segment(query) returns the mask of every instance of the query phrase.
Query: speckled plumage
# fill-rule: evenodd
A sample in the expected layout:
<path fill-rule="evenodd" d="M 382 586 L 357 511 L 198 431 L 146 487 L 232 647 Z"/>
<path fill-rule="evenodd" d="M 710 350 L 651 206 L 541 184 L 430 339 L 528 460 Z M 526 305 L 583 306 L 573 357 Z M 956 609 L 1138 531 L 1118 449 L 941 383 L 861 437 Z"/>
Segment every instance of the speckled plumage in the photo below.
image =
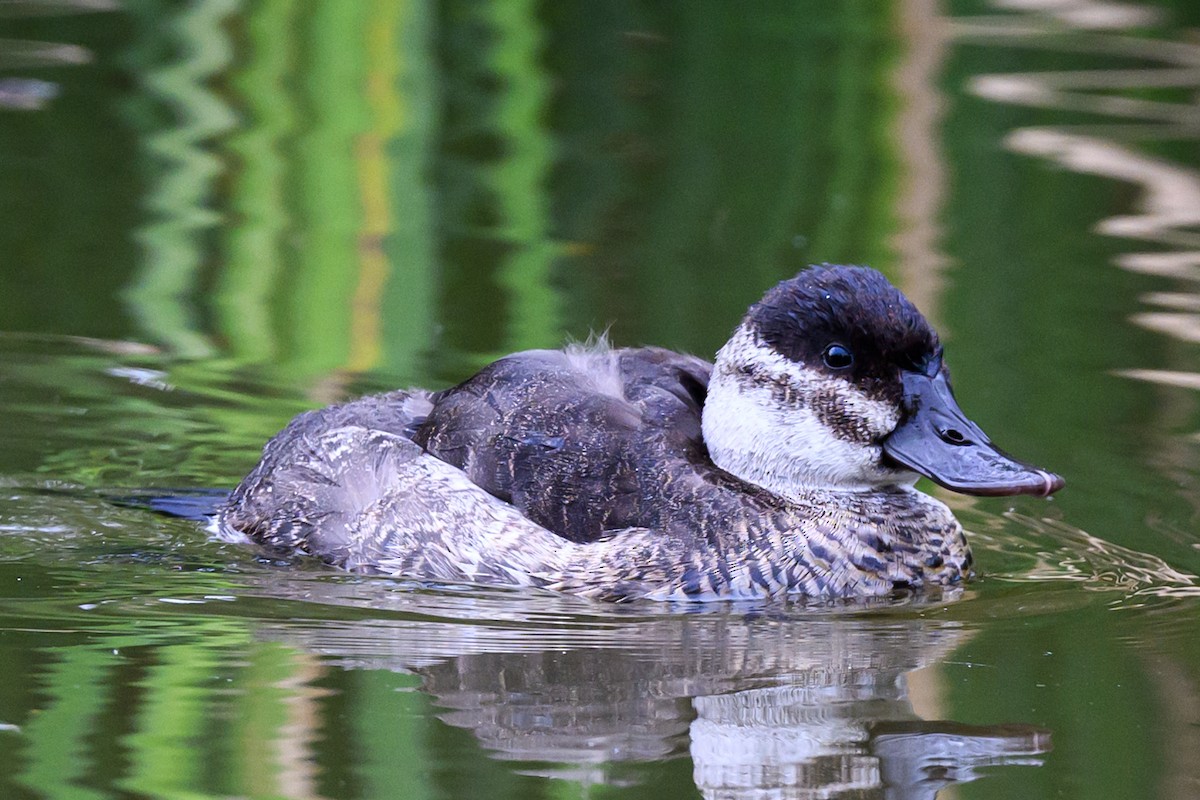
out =
<path fill-rule="evenodd" d="M 531 521 L 517 507 L 484 492 L 464 472 L 421 449 L 405 432 L 413 420 L 379 413 L 392 412 L 410 396 L 397 392 L 303 414 L 270 442 L 258 467 L 242 482 L 220 514 L 220 524 L 274 548 L 307 552 L 350 571 L 396 575 L 420 580 L 545 587 L 606 600 L 759 597 L 793 594 L 830 597 L 879 596 L 899 587 L 955 583 L 965 576 L 971 557 L 960 527 L 943 504 L 906 486 L 875 492 L 815 490 L 805 497 L 786 501 L 711 466 L 664 468 L 659 494 L 661 527 L 609 530 L 592 542 L 574 542 Z"/>
<path fill-rule="evenodd" d="M 879 596 L 906 587 L 956 584 L 970 575 L 971 554 L 960 526 L 944 504 L 911 488 L 914 475 L 883 456 L 880 444 L 908 413 L 901 406 L 900 371 L 941 358 L 936 336 L 903 296 L 873 270 L 837 267 L 813 270 L 775 288 L 752 310 L 713 364 L 657 348 L 609 350 L 606 346 L 520 353 L 493 363 L 459 386 L 440 392 L 391 392 L 300 415 L 269 443 L 258 466 L 242 481 L 217 517 L 221 531 L 242 533 L 269 547 L 309 553 L 344 569 L 423 580 L 542 587 L 606 600 L 743 598 L 794 595 L 833 597 Z M 853 371 L 832 369 L 818 361 L 828 341 L 848 342 L 858 355 Z"/>

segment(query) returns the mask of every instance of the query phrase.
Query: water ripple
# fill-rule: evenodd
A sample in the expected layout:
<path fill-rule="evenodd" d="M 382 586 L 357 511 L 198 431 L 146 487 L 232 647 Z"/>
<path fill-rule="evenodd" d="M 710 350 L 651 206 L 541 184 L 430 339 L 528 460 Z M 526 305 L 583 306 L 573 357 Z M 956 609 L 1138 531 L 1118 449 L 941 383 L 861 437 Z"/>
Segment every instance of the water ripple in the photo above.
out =
<path fill-rule="evenodd" d="M 1111 543 L 1062 521 L 1010 511 L 1003 518 L 1017 524 L 1005 526 L 1003 534 L 980 533 L 972 540 L 977 549 L 994 552 L 1006 559 L 1020 559 L 1019 569 L 1000 572 L 991 576 L 1012 582 L 1043 582 L 1066 581 L 1081 584 L 1081 588 L 1090 591 L 1119 591 L 1129 596 L 1200 597 L 1200 577 L 1174 568 L 1157 556 Z"/>
<path fill-rule="evenodd" d="M 1200 139 L 1200 105 L 1195 98 L 1200 86 L 1200 43 L 1166 40 L 1129 33 L 1130 26 L 1150 26 L 1159 20 L 1155 12 L 1122 4 L 1086 2 L 1066 4 L 1044 0 L 1006 0 L 1003 5 L 1025 13 L 1018 17 L 976 19 L 959 26 L 959 38 L 992 45 L 1059 51 L 1064 50 L 1139 63 L 1139 67 L 978 75 L 969 88 L 977 96 L 998 103 L 1108 117 L 1121 123 L 1021 127 L 1006 136 L 1005 145 L 1015 152 L 1048 160 L 1072 171 L 1121 181 L 1137 186 L 1140 194 L 1132 209 L 1097 222 L 1097 233 L 1152 244 L 1155 250 L 1120 254 L 1113 261 L 1128 271 L 1184 282 L 1181 290 L 1147 293 L 1139 299 L 1150 308 L 1129 317 L 1135 325 L 1189 343 L 1200 343 L 1200 193 L 1200 172 L 1184 164 L 1140 150 L 1134 143 Z M 1126 377 L 1184 388 L 1200 388 L 1200 374 L 1189 371 L 1134 369 L 1119 372 Z M 1187 92 L 1183 103 L 1146 98 L 1145 92 Z"/>

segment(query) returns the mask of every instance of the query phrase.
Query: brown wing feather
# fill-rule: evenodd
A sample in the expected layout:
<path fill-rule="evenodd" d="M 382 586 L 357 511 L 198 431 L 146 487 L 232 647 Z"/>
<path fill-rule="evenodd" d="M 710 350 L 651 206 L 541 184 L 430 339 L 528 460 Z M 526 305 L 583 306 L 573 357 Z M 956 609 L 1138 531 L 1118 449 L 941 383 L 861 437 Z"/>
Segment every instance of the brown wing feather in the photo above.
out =
<path fill-rule="evenodd" d="M 437 457 L 464 470 L 476 485 L 519 508 L 529 519 L 575 542 L 602 539 L 606 531 L 652 524 L 660 519 L 662 476 L 678 459 L 691 460 L 704 451 L 700 436 L 700 412 L 711 366 L 702 360 L 656 348 L 564 354 L 540 351 L 517 354 L 493 363 L 466 382 L 436 396 L 434 409 L 415 434 L 415 441 Z"/>

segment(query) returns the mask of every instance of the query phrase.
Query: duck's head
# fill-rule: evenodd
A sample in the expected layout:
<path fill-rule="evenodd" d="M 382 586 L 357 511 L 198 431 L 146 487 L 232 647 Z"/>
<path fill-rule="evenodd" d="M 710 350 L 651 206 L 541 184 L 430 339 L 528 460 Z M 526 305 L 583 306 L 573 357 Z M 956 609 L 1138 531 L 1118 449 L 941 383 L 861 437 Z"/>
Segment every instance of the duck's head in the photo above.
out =
<path fill-rule="evenodd" d="M 937 334 L 914 306 L 878 272 L 865 267 L 823 266 L 809 269 L 771 289 L 749 312 L 716 359 L 703 414 L 703 433 L 713 462 L 731 473 L 785 496 L 812 488 L 857 489 L 912 483 L 919 473 L 952 490 L 975 495 L 1050 494 L 1064 485 L 1058 476 L 1011 458 L 993 445 L 981 429 L 967 418 L 954 399 Z"/>

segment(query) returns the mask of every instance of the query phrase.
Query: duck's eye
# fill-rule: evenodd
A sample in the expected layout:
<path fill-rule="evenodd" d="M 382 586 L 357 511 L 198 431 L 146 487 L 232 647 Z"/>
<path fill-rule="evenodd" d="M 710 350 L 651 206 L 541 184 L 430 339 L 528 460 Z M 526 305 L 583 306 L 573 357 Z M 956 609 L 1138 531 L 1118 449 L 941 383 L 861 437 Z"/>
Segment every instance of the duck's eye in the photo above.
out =
<path fill-rule="evenodd" d="M 849 368 L 853 363 L 853 356 L 849 349 L 839 344 L 831 344 L 823 351 L 823 360 L 826 366 L 831 369 L 838 370 Z"/>

